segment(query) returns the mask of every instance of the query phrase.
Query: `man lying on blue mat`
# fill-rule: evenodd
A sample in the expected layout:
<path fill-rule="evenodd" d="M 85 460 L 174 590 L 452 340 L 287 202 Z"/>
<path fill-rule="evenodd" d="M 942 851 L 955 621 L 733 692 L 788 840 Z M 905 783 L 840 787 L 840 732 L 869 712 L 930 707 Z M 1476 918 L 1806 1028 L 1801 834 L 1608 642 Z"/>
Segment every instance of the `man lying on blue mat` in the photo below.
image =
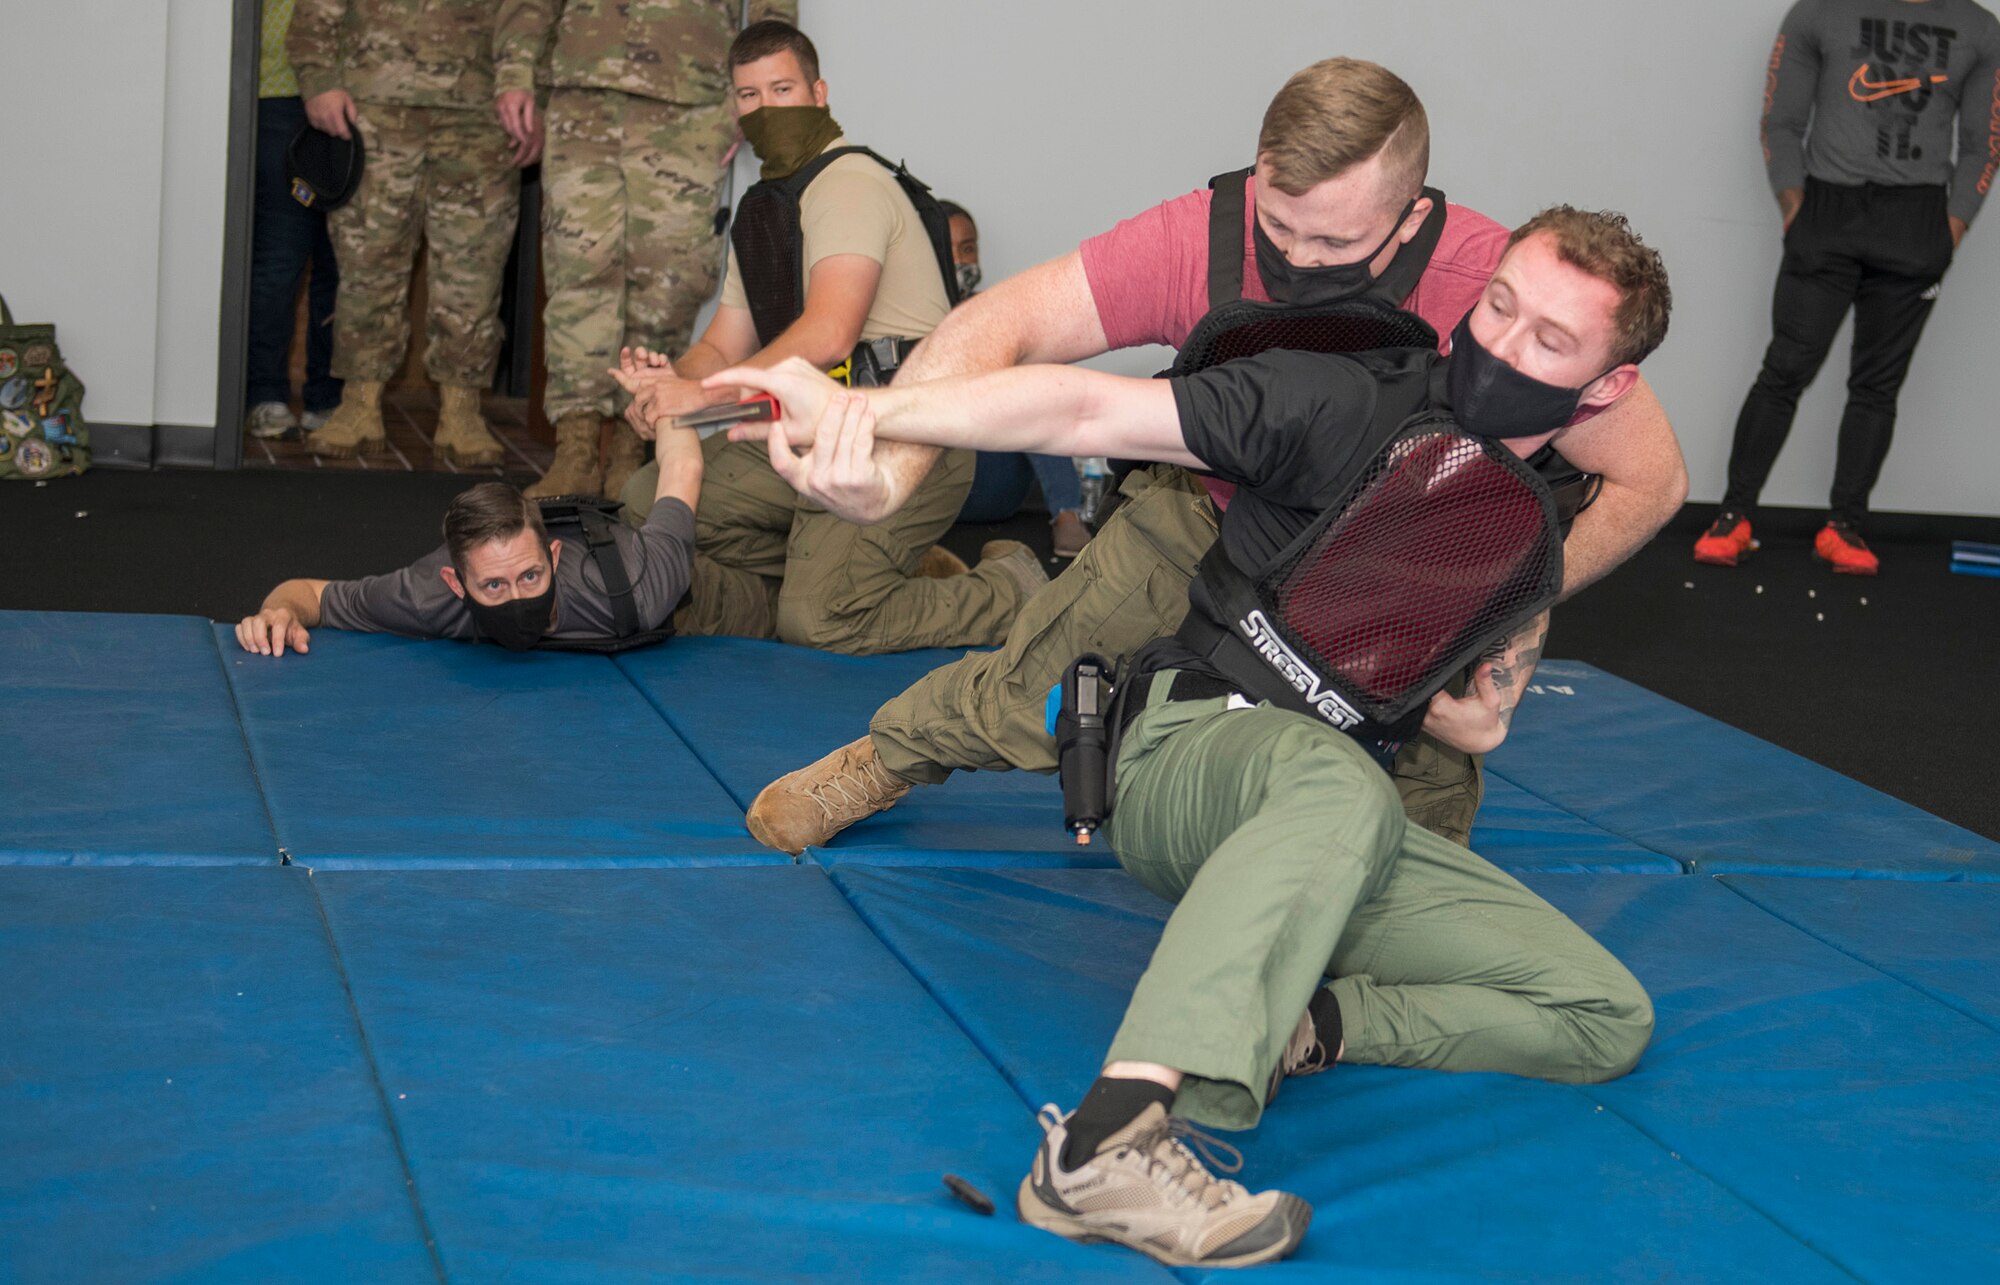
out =
<path fill-rule="evenodd" d="M 272 656 L 309 651 L 311 629 L 329 627 L 428 638 L 494 641 L 512 650 L 546 647 L 567 650 L 616 650 L 665 638 L 668 619 L 688 591 L 695 543 L 694 513 L 703 480 L 703 456 L 694 431 L 668 429 L 658 435 L 661 466 L 655 502 L 639 529 L 589 512 L 576 515 L 577 548 L 549 536 L 542 507 L 507 482 L 477 484 L 453 499 L 443 520 L 444 545 L 404 569 L 354 580 L 289 579 L 270 591 L 258 613 L 243 618 L 234 631 L 244 651 Z"/>
<path fill-rule="evenodd" d="M 1166 380 L 1131 379 L 1053 365 L 848 395 L 802 364 L 716 376 L 775 394 L 785 413 L 769 436 L 773 465 L 790 477 L 810 467 L 790 447 L 866 456 L 876 439 L 1164 461 L 1212 473 L 1240 487 L 1191 589 L 1188 624 L 1123 663 L 1105 835 L 1128 873 L 1176 906 L 1096 1081 L 1074 1114 L 1044 1108 L 1045 1137 L 1017 1197 L 1023 1219 L 1075 1240 L 1112 1239 L 1173 1265 L 1249 1265 L 1282 1257 L 1301 1241 L 1312 1211 L 1301 1198 L 1217 1178 L 1196 1154 L 1216 1155 L 1185 1122 L 1251 1128 L 1283 1080 L 1341 1060 L 1593 1082 L 1629 1071 L 1651 1038 L 1651 1002 L 1627 969 L 1553 907 L 1471 852 L 1407 822 L 1385 765 L 1448 677 L 1552 602 L 1562 582 L 1560 520 L 1547 485 L 1520 462 L 1588 409 L 1609 406 L 1637 384 L 1637 363 L 1665 337 L 1670 301 L 1665 269 L 1620 216 L 1555 207 L 1515 231 L 1496 271 L 1441 358 L 1430 345 L 1339 355 L 1273 351 Z"/>

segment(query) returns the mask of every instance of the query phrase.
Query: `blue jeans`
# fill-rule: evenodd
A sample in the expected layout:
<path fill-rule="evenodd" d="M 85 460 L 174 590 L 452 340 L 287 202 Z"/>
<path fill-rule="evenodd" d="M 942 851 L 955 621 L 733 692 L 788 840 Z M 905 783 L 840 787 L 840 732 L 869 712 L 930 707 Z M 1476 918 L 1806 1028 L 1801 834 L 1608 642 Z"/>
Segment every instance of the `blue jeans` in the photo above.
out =
<path fill-rule="evenodd" d="M 340 402 L 342 382 L 330 376 L 333 313 L 339 278 L 324 213 L 301 206 L 290 195 L 286 161 L 287 146 L 306 120 L 301 98 L 259 99 L 256 151 L 256 176 L 247 354 L 247 404 L 290 401 L 289 363 L 298 283 L 309 262 L 312 268 L 308 303 L 307 374 L 302 403 L 307 411 L 330 411 Z"/>
<path fill-rule="evenodd" d="M 979 523 L 1000 522 L 1014 515 L 1023 505 L 1031 480 L 1039 481 L 1051 518 L 1064 512 L 1080 512 L 1082 499 L 1079 479 L 1072 459 L 1052 455 L 979 451 L 973 487 L 959 515 L 959 521 Z"/>

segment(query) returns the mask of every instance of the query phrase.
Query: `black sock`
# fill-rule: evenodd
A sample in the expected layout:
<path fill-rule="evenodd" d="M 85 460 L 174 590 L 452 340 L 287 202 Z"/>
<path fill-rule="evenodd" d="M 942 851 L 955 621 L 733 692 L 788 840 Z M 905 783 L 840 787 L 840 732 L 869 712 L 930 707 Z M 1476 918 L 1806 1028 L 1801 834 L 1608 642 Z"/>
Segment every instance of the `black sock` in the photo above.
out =
<path fill-rule="evenodd" d="M 1177 1092 L 1151 1080 L 1099 1076 L 1067 1123 L 1067 1138 L 1060 1158 L 1064 1170 L 1072 1170 L 1095 1155 L 1105 1140 L 1132 1122 L 1152 1103 L 1157 1103 L 1170 1112 Z"/>
<path fill-rule="evenodd" d="M 1336 1058 L 1342 1046 L 1343 1032 L 1341 1012 L 1336 998 L 1330 988 L 1323 986 L 1316 990 L 1308 1005 L 1308 1012 L 1311 1017 L 1317 1038 L 1326 1050 L 1326 1057 L 1329 1064 Z"/>

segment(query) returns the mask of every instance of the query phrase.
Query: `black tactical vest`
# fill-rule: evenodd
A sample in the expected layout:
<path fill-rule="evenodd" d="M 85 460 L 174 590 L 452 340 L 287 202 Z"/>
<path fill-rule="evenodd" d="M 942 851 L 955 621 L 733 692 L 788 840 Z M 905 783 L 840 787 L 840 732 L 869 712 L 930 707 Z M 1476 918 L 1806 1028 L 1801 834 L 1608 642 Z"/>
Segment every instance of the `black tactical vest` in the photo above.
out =
<path fill-rule="evenodd" d="M 849 154 L 863 154 L 892 172 L 915 208 L 938 263 L 949 305 L 961 302 L 952 258 L 949 223 L 929 188 L 899 164 L 892 164 L 862 145 L 828 149 L 799 170 L 783 178 L 762 180 L 748 189 L 739 202 L 730 230 L 745 295 L 760 345 L 768 345 L 804 313 L 805 289 L 800 201 L 807 187 L 834 161 Z"/>

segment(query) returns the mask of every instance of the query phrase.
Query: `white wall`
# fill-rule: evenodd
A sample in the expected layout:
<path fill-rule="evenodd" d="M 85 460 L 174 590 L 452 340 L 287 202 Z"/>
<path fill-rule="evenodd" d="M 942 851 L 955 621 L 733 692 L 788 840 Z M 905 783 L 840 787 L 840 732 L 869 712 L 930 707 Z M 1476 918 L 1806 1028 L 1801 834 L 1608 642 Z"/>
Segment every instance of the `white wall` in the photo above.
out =
<path fill-rule="evenodd" d="M 1336 52 L 1374 58 L 1404 74 L 1424 97 L 1434 125 L 1433 181 L 1457 199 L 1508 223 L 1555 199 L 1625 209 L 1667 257 L 1678 295 L 1674 335 L 1648 369 L 1679 429 L 1698 499 L 1719 497 L 1733 418 L 1767 339 L 1769 291 L 1779 257 L 1775 208 L 1763 178 L 1755 131 L 1766 51 L 1788 0 L 1517 0 L 1014 0 L 1006 5 L 920 0 L 802 0 L 804 24 L 821 48 L 835 112 L 854 137 L 896 157 L 979 217 L 989 280 L 1065 251 L 1124 216 L 1250 160 L 1262 107 L 1291 70 Z M 89 415 L 108 422 L 212 424 L 225 162 L 229 0 L 0 0 L 8 51 L 0 112 L 41 145 L 0 179 L 0 285 L 23 317 L 59 321 L 65 350 L 90 382 Z M 1980 301 L 2000 296 L 2000 212 L 1976 225 L 1947 283 L 1902 399 L 1902 431 L 1875 498 L 1880 508 L 2000 515 L 2000 447 L 1983 367 L 1993 323 Z M 1802 406 L 1799 427 L 1765 497 L 1774 504 L 1823 504 L 1846 365 L 1844 343 Z M 1165 363 L 1161 353 L 1115 357 L 1113 368 L 1148 373 Z"/>
<path fill-rule="evenodd" d="M 0 180 L 0 284 L 18 319 L 56 322 L 63 353 L 87 384 L 86 417 L 111 424 L 214 424 L 230 40 L 228 0 L 65 0 L 59 4 L 0 0 L 7 70 L 0 82 L 0 118 L 9 121 L 10 160 Z"/>
<path fill-rule="evenodd" d="M 1697 498 L 1719 498 L 1734 418 L 1768 339 L 1770 291 L 1780 256 L 1776 208 L 1764 177 L 1756 130 L 1767 52 L 1789 0 L 1515 0 L 1016 0 L 1004 5 L 939 4 L 932 0 L 804 0 L 802 20 L 819 47 L 835 113 L 852 137 L 909 160 L 913 170 L 978 217 L 988 280 L 1073 248 L 1077 241 L 1158 200 L 1202 185 L 1211 174 L 1250 163 L 1263 106 L 1294 69 L 1335 53 L 1371 58 L 1403 74 L 1424 98 L 1434 131 L 1433 181 L 1456 199 L 1509 224 L 1556 200 L 1624 209 L 1666 258 L 1677 290 L 1673 335 L 1647 371 L 1679 429 Z M 1991 299 L 2000 297 L 2000 208 L 1976 225 L 1949 277 L 1901 399 L 1901 431 L 1874 499 L 1881 509 L 2000 514 L 2000 436 L 1990 394 Z M 1797 429 L 1764 497 L 1772 504 L 1824 505 L 1846 369 L 1846 337 L 1801 408 Z M 1115 368 L 1147 373 L 1165 364 L 1161 353 L 1120 358 Z"/>

